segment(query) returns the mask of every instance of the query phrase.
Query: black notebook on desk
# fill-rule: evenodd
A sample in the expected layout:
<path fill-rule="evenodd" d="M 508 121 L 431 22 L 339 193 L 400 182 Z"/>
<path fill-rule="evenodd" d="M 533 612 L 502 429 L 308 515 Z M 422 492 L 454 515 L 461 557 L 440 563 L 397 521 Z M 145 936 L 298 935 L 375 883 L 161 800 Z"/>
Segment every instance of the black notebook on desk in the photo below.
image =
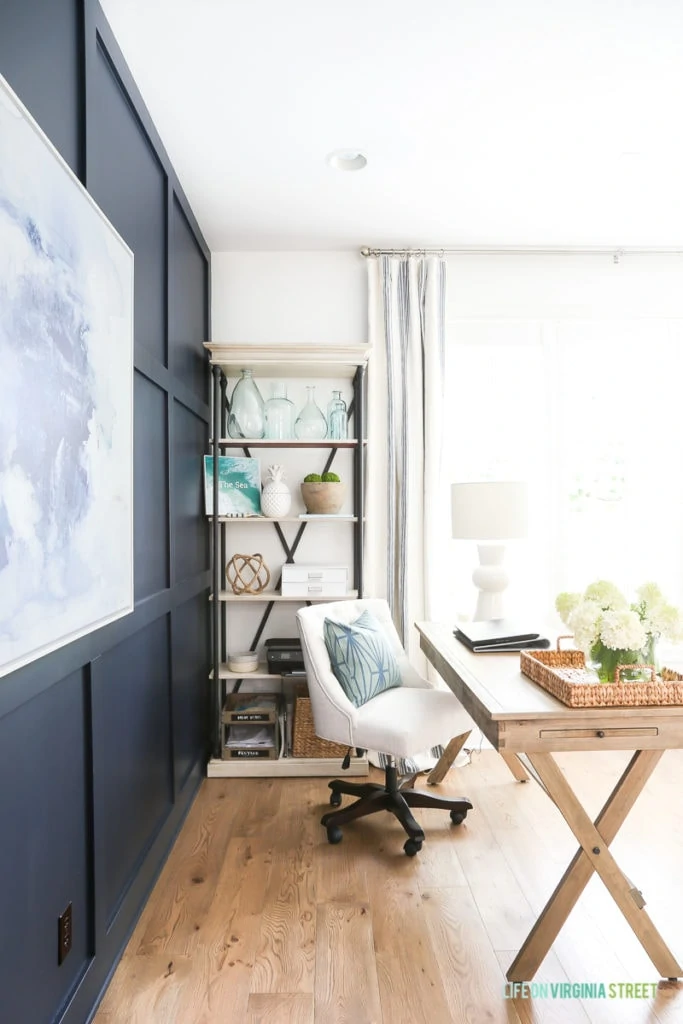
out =
<path fill-rule="evenodd" d="M 470 650 L 475 653 L 513 652 L 528 649 L 542 649 L 550 647 L 550 641 L 536 631 L 525 629 L 523 623 L 506 619 L 499 619 L 462 624 L 454 629 L 454 636 Z"/>

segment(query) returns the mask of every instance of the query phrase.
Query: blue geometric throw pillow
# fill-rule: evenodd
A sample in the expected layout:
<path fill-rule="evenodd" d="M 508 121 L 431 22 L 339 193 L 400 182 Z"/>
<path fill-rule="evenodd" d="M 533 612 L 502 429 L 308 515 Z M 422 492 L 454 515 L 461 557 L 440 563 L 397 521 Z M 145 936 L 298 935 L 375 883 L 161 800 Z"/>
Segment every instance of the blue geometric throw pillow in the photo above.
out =
<path fill-rule="evenodd" d="M 324 636 L 333 672 L 348 697 L 355 706 L 359 707 L 383 691 L 401 685 L 401 679 L 398 664 L 380 623 L 370 612 L 366 611 L 351 624 L 345 624 L 326 618 L 324 622 Z"/>

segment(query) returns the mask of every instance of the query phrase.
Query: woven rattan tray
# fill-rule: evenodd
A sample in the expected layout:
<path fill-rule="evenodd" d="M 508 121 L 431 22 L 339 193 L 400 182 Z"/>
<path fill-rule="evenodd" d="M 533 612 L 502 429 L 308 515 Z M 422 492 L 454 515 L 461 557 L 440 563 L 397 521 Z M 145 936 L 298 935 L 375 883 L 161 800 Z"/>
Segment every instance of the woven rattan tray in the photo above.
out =
<path fill-rule="evenodd" d="M 310 698 L 304 686 L 296 690 L 295 696 L 292 738 L 292 753 L 295 758 L 331 758 L 338 757 L 343 758 L 347 752 L 347 746 L 321 739 L 315 733 Z"/>
<path fill-rule="evenodd" d="M 610 706 L 635 707 L 666 705 L 683 705 L 683 675 L 666 668 L 662 669 L 660 676 L 656 676 L 652 666 L 642 666 L 650 669 L 652 676 L 650 681 L 623 681 L 618 671 L 618 682 L 612 684 L 599 682 L 594 672 L 586 668 L 584 652 L 573 650 L 532 650 L 520 652 L 521 672 L 567 705 L 573 707 L 606 707 Z"/>

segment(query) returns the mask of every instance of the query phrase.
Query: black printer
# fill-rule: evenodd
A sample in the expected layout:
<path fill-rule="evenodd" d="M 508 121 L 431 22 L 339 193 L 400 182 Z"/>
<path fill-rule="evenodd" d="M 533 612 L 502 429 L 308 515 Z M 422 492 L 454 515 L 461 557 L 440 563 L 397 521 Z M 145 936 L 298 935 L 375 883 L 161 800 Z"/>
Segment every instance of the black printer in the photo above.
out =
<path fill-rule="evenodd" d="M 304 672 L 304 664 L 300 638 L 269 638 L 265 643 L 268 673 L 279 675 Z"/>

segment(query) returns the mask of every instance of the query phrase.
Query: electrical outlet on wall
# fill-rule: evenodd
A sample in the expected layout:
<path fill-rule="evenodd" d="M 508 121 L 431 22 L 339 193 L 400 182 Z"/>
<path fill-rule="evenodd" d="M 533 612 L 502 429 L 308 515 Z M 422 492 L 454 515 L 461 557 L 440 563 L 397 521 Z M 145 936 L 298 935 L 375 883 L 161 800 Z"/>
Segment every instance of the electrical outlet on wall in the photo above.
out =
<path fill-rule="evenodd" d="M 58 919 L 58 965 L 62 963 L 70 951 L 72 944 L 72 903 L 70 902 Z"/>

